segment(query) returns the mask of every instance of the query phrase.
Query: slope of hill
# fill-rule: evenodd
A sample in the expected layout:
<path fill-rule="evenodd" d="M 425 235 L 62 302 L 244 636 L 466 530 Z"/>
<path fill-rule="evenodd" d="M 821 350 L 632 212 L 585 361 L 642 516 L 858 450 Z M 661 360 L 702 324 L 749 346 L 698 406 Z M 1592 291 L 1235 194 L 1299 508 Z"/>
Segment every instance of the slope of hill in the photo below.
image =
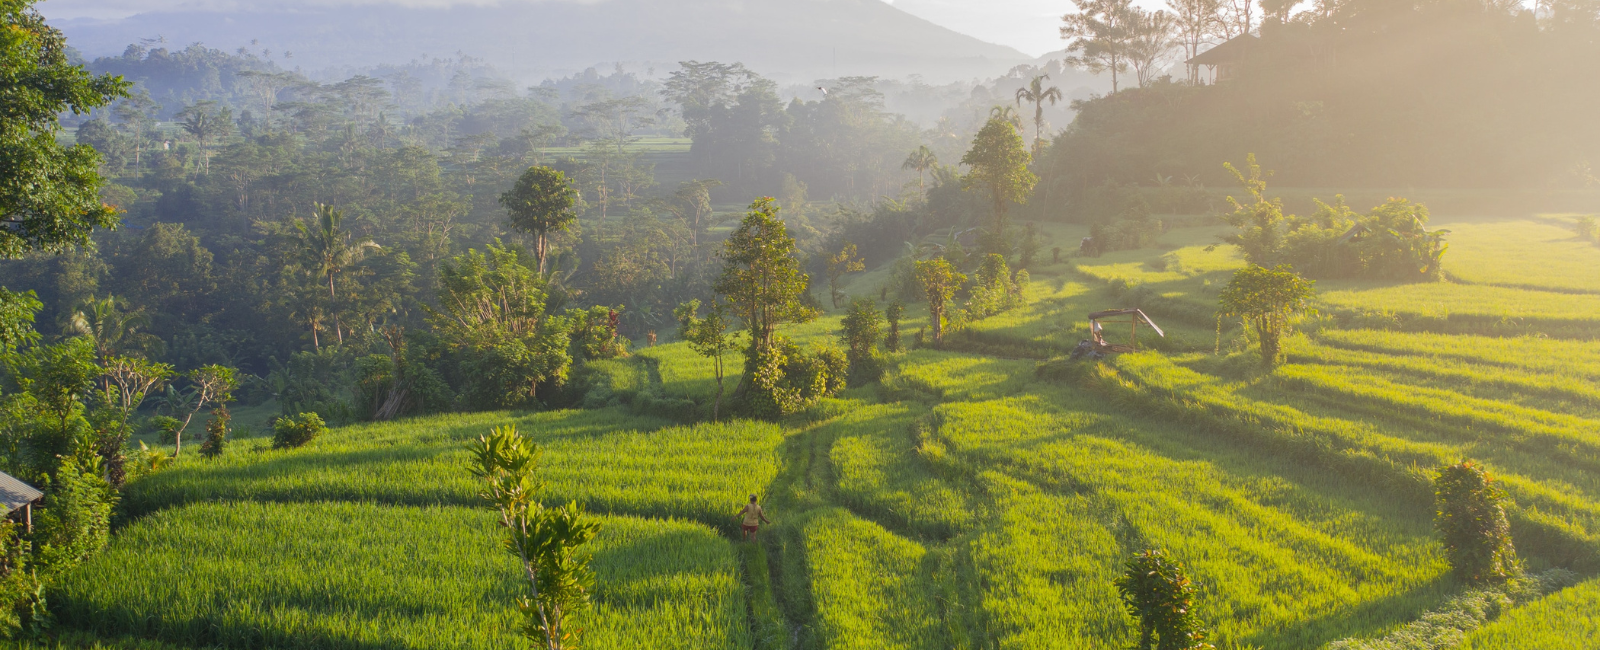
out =
<path fill-rule="evenodd" d="M 1466 302 L 1445 319 L 1423 318 L 1441 284 L 1344 286 L 1343 293 L 1389 292 L 1390 318 L 1361 317 L 1348 299 L 1325 299 L 1322 326 L 1292 340 L 1288 363 L 1267 374 L 1249 354 L 1213 353 L 1231 338 L 1202 312 L 1240 260 L 1228 250 L 1207 250 L 1219 227 L 1170 230 L 1154 247 L 1038 266 L 1025 306 L 978 321 L 943 346 L 893 354 L 883 383 L 852 389 L 782 423 L 679 424 L 644 413 L 672 399 L 705 400 L 713 389 L 708 363 L 677 342 L 608 363 L 614 405 L 590 411 L 461 414 L 341 428 L 297 451 L 273 451 L 259 438 L 242 441 L 220 460 L 193 459 L 130 484 L 125 505 L 133 519 L 106 551 L 75 570 L 49 598 L 65 629 L 200 647 L 489 648 L 513 644 L 515 566 L 494 544 L 496 533 L 466 474 L 461 442 L 497 424 L 515 423 L 543 446 L 550 501 L 584 501 L 605 527 L 595 545 L 596 607 L 588 617 L 591 647 L 776 648 L 1128 647 L 1138 634 L 1111 586 L 1124 558 L 1141 548 L 1165 548 L 1184 561 L 1201 587 L 1199 616 L 1220 648 L 1396 647 L 1405 639 L 1470 637 L 1469 648 L 1594 648 L 1592 616 L 1600 541 L 1600 483 L 1595 479 L 1600 366 L 1593 311 L 1576 315 L 1588 328 L 1547 329 L 1548 319 L 1487 322 Z M 1432 527 L 1431 468 L 1464 457 L 1485 461 L 1510 493 L 1512 529 L 1530 579 L 1486 588 L 1453 577 Z M 1085 337 L 1082 315 L 1110 304 L 1139 304 L 1167 325 L 1165 340 L 1147 333 L 1141 342 L 1159 350 L 1097 362 L 1038 361 Z M 775 522 L 755 543 L 735 541 L 732 510 L 748 493 L 761 493 Z M 1463 230 L 1456 242 L 1480 257 L 1521 223 L 1500 221 Z M 1531 294 L 1562 281 L 1558 273 L 1532 267 L 1515 285 L 1479 285 Z M 836 335 L 836 314 L 785 331 L 804 345 Z M 1548 247 L 1545 255 L 1573 262 L 1592 251 Z M 1058 240 L 1075 241 L 1081 228 L 1050 226 Z M 853 283 L 860 294 L 877 293 L 870 273 Z M 919 312 L 901 324 L 909 331 L 926 324 Z"/>
<path fill-rule="evenodd" d="M 1033 59 L 1013 49 L 979 41 L 900 11 L 878 0 L 605 0 L 591 3 L 541 2 L 443 8 L 388 5 L 341 6 L 252 3 L 231 11 L 168 11 L 144 13 L 117 20 L 56 20 L 74 46 L 90 57 L 119 53 L 130 43 L 160 35 L 176 47 L 197 41 L 223 49 L 247 46 L 294 54 L 288 64 L 313 69 L 370 65 L 461 53 L 486 60 L 525 79 L 584 68 L 608 60 L 667 69 L 682 59 L 740 61 L 772 77 L 800 80 L 847 75 L 899 76 L 916 73 L 935 81 L 994 75 Z"/>

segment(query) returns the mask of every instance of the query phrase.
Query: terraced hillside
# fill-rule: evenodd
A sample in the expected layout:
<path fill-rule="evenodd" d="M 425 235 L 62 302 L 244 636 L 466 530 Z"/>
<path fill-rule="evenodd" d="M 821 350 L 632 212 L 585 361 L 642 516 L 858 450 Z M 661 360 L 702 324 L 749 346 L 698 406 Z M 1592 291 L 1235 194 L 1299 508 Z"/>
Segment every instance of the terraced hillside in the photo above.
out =
<path fill-rule="evenodd" d="M 1262 372 L 1236 325 L 1214 318 L 1216 294 L 1240 262 L 1205 228 L 1172 231 L 1156 247 L 1036 268 L 1028 305 L 978 322 L 942 347 L 899 353 L 882 383 L 855 388 L 783 423 L 693 423 L 715 390 L 710 367 L 680 343 L 649 348 L 627 361 L 600 366 L 589 410 L 459 415 L 342 428 L 298 451 L 271 451 L 262 440 L 244 441 L 219 462 L 192 461 L 132 484 L 126 501 L 131 517 L 107 551 L 77 570 L 51 596 L 63 626 L 133 648 L 141 638 L 179 647 L 514 647 L 511 600 L 517 575 L 466 472 L 463 442 L 497 424 L 514 423 L 541 442 L 550 501 L 582 500 L 604 525 L 594 551 L 598 588 L 586 644 L 595 648 L 1127 648 L 1137 634 L 1111 583 L 1130 553 L 1157 546 L 1183 560 L 1201 587 L 1200 613 L 1217 648 L 1600 648 L 1600 425 L 1600 314 L 1589 286 L 1564 274 L 1586 265 L 1595 251 L 1514 222 L 1460 228 L 1454 244 L 1464 252 L 1444 285 L 1324 285 L 1320 313 L 1290 345 L 1287 365 Z M 1471 589 L 1453 579 L 1432 529 L 1431 470 L 1463 457 L 1484 461 L 1511 493 L 1514 537 L 1531 579 L 1501 589 Z M 1143 334 L 1148 351 L 1090 364 L 1060 358 L 1086 331 L 1083 314 L 1113 306 L 1141 306 L 1167 327 L 1167 338 Z M 737 542 L 733 514 L 749 493 L 761 494 L 775 524 L 755 543 Z M 1507 279 L 1490 267 L 1503 252 L 1506 264 L 1538 255 L 1554 261 Z M 801 342 L 826 339 L 839 328 L 834 316 L 790 331 Z M 1497 249 L 1493 242 L 1525 235 L 1529 241 Z"/>

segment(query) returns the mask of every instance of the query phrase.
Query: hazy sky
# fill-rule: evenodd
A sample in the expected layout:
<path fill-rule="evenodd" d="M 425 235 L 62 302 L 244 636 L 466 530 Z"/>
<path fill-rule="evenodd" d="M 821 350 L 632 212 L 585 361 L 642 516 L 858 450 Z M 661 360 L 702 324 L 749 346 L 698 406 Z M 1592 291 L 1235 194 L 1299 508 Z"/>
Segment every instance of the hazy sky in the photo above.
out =
<path fill-rule="evenodd" d="M 1058 32 L 1059 17 L 1071 9 L 1070 0 L 883 0 L 908 12 L 945 27 L 991 42 L 1010 46 L 1034 56 L 1064 48 Z M 193 9 L 226 9 L 231 7 L 296 4 L 321 4 L 329 0 L 46 0 L 38 6 L 48 18 L 117 18 L 145 11 Z M 495 4 L 501 0 L 337 0 L 342 4 L 400 4 L 414 6 L 441 6 L 455 4 Z M 1136 0 L 1136 3 L 1152 9 L 1164 6 L 1164 0 Z M 605 0 L 544 0 L 553 1 L 603 2 Z"/>

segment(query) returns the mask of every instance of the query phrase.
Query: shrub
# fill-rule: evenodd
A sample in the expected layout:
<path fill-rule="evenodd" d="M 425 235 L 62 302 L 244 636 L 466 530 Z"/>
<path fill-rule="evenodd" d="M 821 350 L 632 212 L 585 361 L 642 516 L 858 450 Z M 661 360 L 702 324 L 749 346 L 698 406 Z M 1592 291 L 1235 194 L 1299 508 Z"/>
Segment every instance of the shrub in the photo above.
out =
<path fill-rule="evenodd" d="M 1505 498 L 1505 493 L 1479 464 L 1468 461 L 1441 468 L 1434 481 L 1437 507 L 1435 525 L 1441 536 L 1452 567 L 1461 578 L 1470 582 L 1480 582 L 1511 577 L 1521 573 L 1510 535 L 1510 525 L 1501 503 Z"/>
<path fill-rule="evenodd" d="M 753 360 L 747 364 L 746 371 L 750 384 L 743 398 L 741 409 L 750 416 L 771 419 L 796 413 L 843 389 L 849 370 L 849 361 L 844 352 L 833 346 L 820 347 L 808 355 L 783 337 L 775 337 L 775 344 L 758 346 Z"/>
<path fill-rule="evenodd" d="M 200 449 L 201 455 L 207 458 L 215 458 L 221 456 L 224 452 L 227 441 L 228 427 L 231 416 L 226 407 L 219 406 L 212 411 L 212 418 L 206 425 L 207 436 Z"/>
<path fill-rule="evenodd" d="M 882 336 L 882 316 L 870 298 L 856 298 L 851 304 L 848 312 L 842 321 L 843 329 L 841 340 L 847 346 L 848 375 L 850 382 L 859 385 L 876 381 L 882 376 L 883 365 L 877 356 L 877 349 Z"/>
<path fill-rule="evenodd" d="M 274 430 L 273 449 L 299 448 L 307 444 L 326 431 L 326 426 L 322 418 L 317 413 L 302 413 L 295 417 L 280 417 L 274 424 Z"/>
<path fill-rule="evenodd" d="M 1185 574 L 1182 567 L 1161 550 L 1147 550 L 1137 554 L 1125 564 L 1125 573 L 1115 583 L 1129 612 L 1139 619 L 1141 632 L 1138 647 L 1144 650 L 1190 650 L 1213 647 L 1203 642 L 1205 633 L 1199 626 L 1199 618 L 1195 612 L 1196 587 Z"/>

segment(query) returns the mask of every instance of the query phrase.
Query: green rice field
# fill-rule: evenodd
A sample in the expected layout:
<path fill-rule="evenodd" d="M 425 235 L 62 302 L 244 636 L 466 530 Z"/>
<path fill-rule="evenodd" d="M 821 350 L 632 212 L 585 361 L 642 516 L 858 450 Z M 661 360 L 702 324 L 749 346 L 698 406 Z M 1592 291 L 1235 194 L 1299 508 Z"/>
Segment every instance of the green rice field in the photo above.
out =
<path fill-rule="evenodd" d="M 466 470 L 466 440 L 511 423 L 540 443 L 550 502 L 581 501 L 603 531 L 592 545 L 595 607 L 584 615 L 585 648 L 930 649 L 1134 648 L 1139 632 L 1112 585 L 1131 553 L 1157 547 L 1180 559 L 1199 586 L 1198 612 L 1216 649 L 1592 650 L 1600 646 L 1600 308 L 1600 248 L 1564 236 L 1557 217 L 1439 224 L 1454 230 L 1445 283 L 1319 283 L 1318 314 L 1287 344 L 1288 362 L 1263 371 L 1236 323 L 1215 318 L 1216 294 L 1242 262 L 1211 227 L 1173 229 L 1153 247 L 1032 268 L 1027 305 L 975 322 L 942 345 L 893 354 L 882 382 L 852 389 L 781 422 L 706 421 L 715 387 L 711 364 L 680 343 L 663 343 L 601 368 L 610 396 L 569 411 L 459 414 L 341 427 L 299 450 L 273 451 L 263 438 L 241 440 L 216 462 L 193 457 L 130 484 L 112 546 L 66 576 L 49 594 L 64 648 L 527 648 L 515 631 L 516 569 Z M 1468 458 L 1483 462 L 1507 489 L 1514 540 L 1529 576 L 1562 576 L 1482 593 L 1454 578 L 1433 528 L 1432 470 Z M 1098 362 L 1069 362 L 1064 355 L 1087 333 L 1085 313 L 1122 306 L 1146 309 L 1167 333 L 1139 332 L 1141 351 Z M 741 541 L 733 516 L 750 493 L 760 495 L 772 521 L 753 542 Z M 838 312 L 783 331 L 803 346 L 828 341 L 840 329 Z M 913 306 L 902 329 L 905 340 L 926 323 L 926 310 Z M 729 357 L 728 391 L 738 383 L 741 358 Z M 870 280 L 855 279 L 851 293 L 876 296 Z"/>

